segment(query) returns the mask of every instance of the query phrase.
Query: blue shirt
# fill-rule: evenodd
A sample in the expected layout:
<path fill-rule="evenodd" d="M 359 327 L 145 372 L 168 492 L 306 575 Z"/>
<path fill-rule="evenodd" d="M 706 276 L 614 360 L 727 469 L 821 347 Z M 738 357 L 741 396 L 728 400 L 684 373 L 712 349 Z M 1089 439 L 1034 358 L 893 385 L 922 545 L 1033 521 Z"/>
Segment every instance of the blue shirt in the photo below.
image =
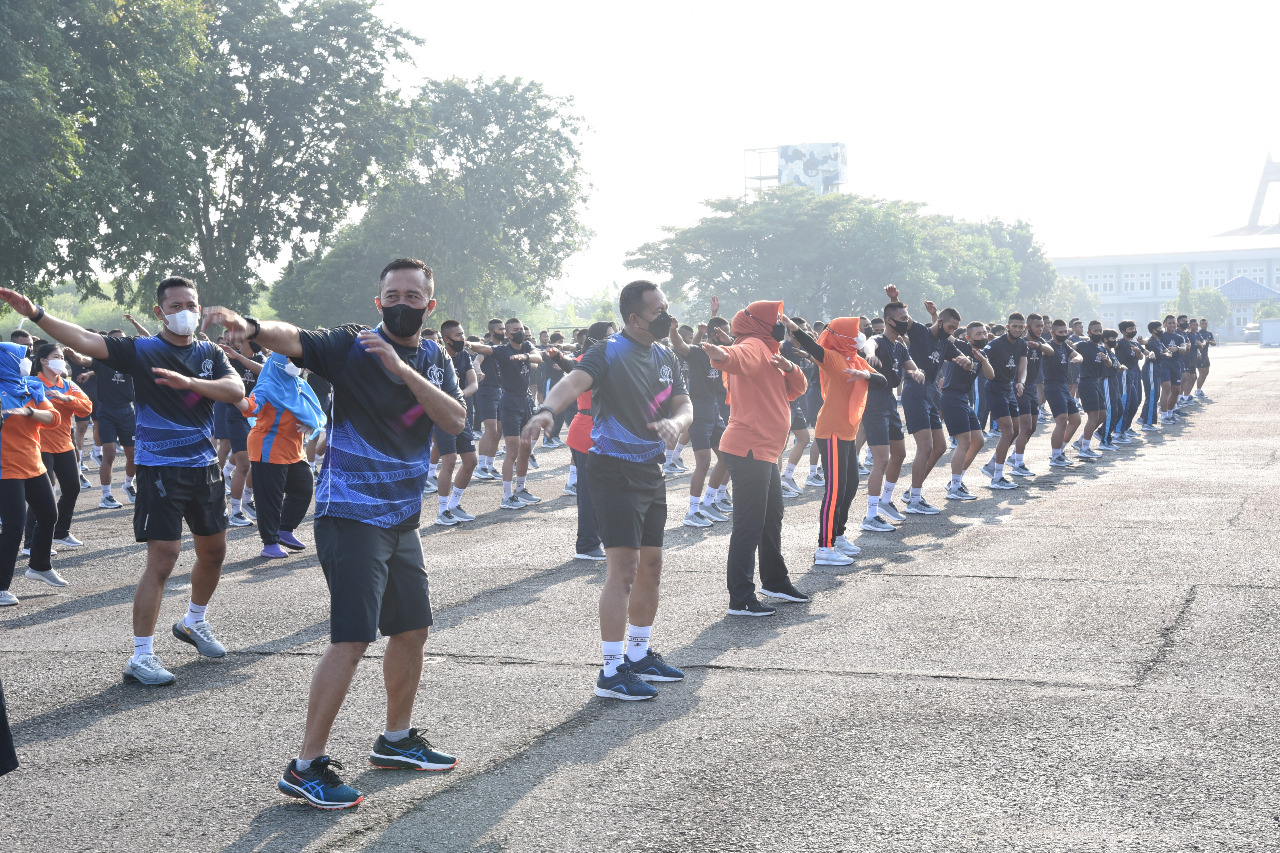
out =
<path fill-rule="evenodd" d="M 104 338 L 109 353 L 103 364 L 132 376 L 135 395 L 137 420 L 135 462 L 140 465 L 192 468 L 206 467 L 216 461 L 213 443 L 213 401 L 192 391 L 181 391 L 156 384 L 152 368 L 164 368 L 189 377 L 215 380 L 234 373 L 224 352 L 214 343 L 197 340 L 186 346 L 173 345 L 159 335 L 151 337 Z"/>
<path fill-rule="evenodd" d="M 586 372 L 592 379 L 593 453 L 638 463 L 656 462 L 664 456 L 665 444 L 655 431 L 647 427 L 649 423 L 672 416 L 673 398 L 688 394 L 675 353 L 656 342 L 645 346 L 623 333 L 618 333 L 591 348 L 574 369 Z"/>

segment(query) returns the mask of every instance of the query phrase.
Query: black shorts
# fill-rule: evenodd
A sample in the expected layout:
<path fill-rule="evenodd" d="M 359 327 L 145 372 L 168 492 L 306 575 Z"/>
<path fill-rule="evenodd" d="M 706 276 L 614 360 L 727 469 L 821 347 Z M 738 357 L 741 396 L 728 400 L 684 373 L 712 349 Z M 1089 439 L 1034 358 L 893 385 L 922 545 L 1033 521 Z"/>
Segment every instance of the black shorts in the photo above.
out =
<path fill-rule="evenodd" d="M 320 516 L 315 519 L 314 530 L 317 553 L 330 593 L 331 642 L 374 642 L 379 631 L 386 637 L 432 626 L 428 579 L 418 529 L 386 529 L 348 519 Z"/>
<path fill-rule="evenodd" d="M 1032 386 L 1024 388 L 1024 392 L 1022 396 L 1016 398 L 1019 416 L 1033 415 L 1036 414 L 1039 408 L 1039 400 L 1033 384 Z"/>
<path fill-rule="evenodd" d="M 476 449 L 470 431 L 465 429 L 456 436 L 451 435 L 435 424 L 432 430 L 432 441 L 437 445 L 440 456 L 459 454 L 474 453 Z"/>
<path fill-rule="evenodd" d="M 215 401 L 213 405 L 212 417 L 213 419 L 213 438 L 216 440 L 228 440 L 229 436 L 226 431 L 227 427 L 224 411 L 231 404 Z"/>
<path fill-rule="evenodd" d="M 998 422 L 999 419 L 1007 417 L 1016 419 L 1019 413 L 1017 401 L 1012 388 L 1002 384 L 998 384 L 988 380 L 986 387 L 987 400 L 992 419 Z"/>
<path fill-rule="evenodd" d="M 1062 415 L 1077 415 L 1080 410 L 1075 400 L 1069 393 L 1065 384 L 1045 384 L 1045 396 L 1051 412 L 1055 418 Z"/>
<path fill-rule="evenodd" d="M 1169 382 L 1175 384 L 1180 384 L 1181 380 L 1181 366 L 1173 362 L 1165 362 L 1157 371 L 1160 383 Z"/>
<path fill-rule="evenodd" d="M 869 446 L 886 446 L 892 441 L 900 441 L 904 439 L 901 418 L 895 401 L 869 398 L 862 420 L 862 425 Z"/>
<path fill-rule="evenodd" d="M 944 391 L 941 400 L 941 415 L 946 426 L 948 433 L 953 437 L 970 432 L 981 431 L 981 426 L 967 393 L 949 393 Z"/>
<path fill-rule="evenodd" d="M 134 515 L 135 541 L 176 541 L 182 539 L 182 524 L 184 519 L 194 536 L 211 536 L 224 532 L 228 525 L 225 510 L 224 483 L 217 463 L 198 468 L 138 465 L 135 484 L 137 493 Z"/>
<path fill-rule="evenodd" d="M 922 430 L 942 430 L 942 421 L 937 407 L 929 391 L 929 387 L 910 380 L 904 387 L 901 399 L 903 412 L 907 433 L 913 434 Z"/>
<path fill-rule="evenodd" d="M 1106 410 L 1102 384 L 1103 380 L 1095 378 L 1087 378 L 1081 380 L 1078 387 L 1078 393 L 1081 407 L 1086 413 Z"/>
<path fill-rule="evenodd" d="M 795 431 L 806 430 L 810 428 L 810 424 L 805 412 L 802 400 L 798 398 L 790 403 L 791 419 L 791 423 L 790 427 L 791 431 Z"/>
<path fill-rule="evenodd" d="M 504 394 L 500 402 L 499 411 L 503 437 L 518 437 L 531 418 L 533 410 L 533 399 L 527 395 L 523 396 Z"/>
<path fill-rule="evenodd" d="M 662 547 L 667 516 L 666 485 L 660 463 L 637 463 L 591 452 L 586 470 L 599 535 L 604 548 L 619 547 Z"/>
<path fill-rule="evenodd" d="M 246 417 L 234 405 L 226 404 L 221 412 L 221 418 L 223 422 L 223 432 L 226 438 L 230 441 L 232 453 L 247 452 L 247 440 L 251 427 Z"/>
<path fill-rule="evenodd" d="M 100 445 L 119 443 L 123 447 L 133 447 L 136 430 L 136 415 L 132 407 L 126 408 L 100 409 L 97 415 Z"/>
<path fill-rule="evenodd" d="M 1079 382 L 1081 371 L 1080 363 L 1068 362 L 1068 384 L 1076 384 Z"/>
<path fill-rule="evenodd" d="M 496 388 L 488 388 L 481 386 L 477 391 L 474 397 L 475 401 L 475 417 L 478 422 L 498 419 L 499 415 L 500 390 Z"/>
<path fill-rule="evenodd" d="M 688 430 L 691 448 L 695 451 L 710 450 L 714 448 L 718 448 L 719 438 L 723 433 L 723 426 L 714 410 L 714 406 L 711 406 L 711 412 L 699 411 L 699 407 L 695 405 L 695 416 Z"/>

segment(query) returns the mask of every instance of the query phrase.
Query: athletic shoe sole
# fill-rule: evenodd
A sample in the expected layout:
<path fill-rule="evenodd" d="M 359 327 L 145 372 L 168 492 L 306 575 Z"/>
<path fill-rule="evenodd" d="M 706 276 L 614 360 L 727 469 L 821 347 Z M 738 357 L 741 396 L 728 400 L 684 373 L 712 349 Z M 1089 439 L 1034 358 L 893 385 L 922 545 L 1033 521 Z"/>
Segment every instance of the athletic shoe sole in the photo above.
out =
<path fill-rule="evenodd" d="M 770 617 L 776 614 L 776 610 L 759 611 L 741 610 L 737 610 L 730 608 L 728 611 L 728 615 L 754 617 Z"/>
<path fill-rule="evenodd" d="M 350 803 L 326 804 L 317 802 L 300 789 L 293 787 L 281 779 L 278 783 L 277 788 L 283 795 L 300 800 L 312 807 L 321 810 L 340 810 L 354 807 L 360 805 L 364 799 L 363 795 Z"/>
<path fill-rule="evenodd" d="M 641 701 L 654 698 L 653 695 L 646 695 L 638 696 L 615 692 L 604 688 L 594 687 L 594 694 L 599 697 L 617 699 L 625 701 Z"/>
<path fill-rule="evenodd" d="M 789 593 L 778 591 L 774 591 L 761 588 L 760 594 L 772 598 L 795 603 L 806 603 L 810 601 L 810 597 L 801 595 L 800 597 L 794 596 Z"/>
<path fill-rule="evenodd" d="M 369 758 L 370 765 L 376 769 L 395 770 L 439 771 L 449 770 L 456 766 L 458 762 L 456 758 L 451 764 L 437 764 L 425 763 L 425 766 L 417 762 L 407 760 L 394 756 L 389 756 L 376 753 L 372 753 Z"/>

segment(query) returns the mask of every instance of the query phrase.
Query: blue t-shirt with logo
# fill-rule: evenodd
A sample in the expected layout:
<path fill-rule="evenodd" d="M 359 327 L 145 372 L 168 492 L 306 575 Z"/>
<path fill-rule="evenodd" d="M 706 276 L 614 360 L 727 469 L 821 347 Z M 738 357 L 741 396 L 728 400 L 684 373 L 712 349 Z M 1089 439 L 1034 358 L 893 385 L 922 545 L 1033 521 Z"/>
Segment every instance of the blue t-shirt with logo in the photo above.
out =
<path fill-rule="evenodd" d="M 641 344 L 623 333 L 616 334 L 593 346 L 574 368 L 585 372 L 592 378 L 593 453 L 638 463 L 655 462 L 664 456 L 665 444 L 655 431 L 648 427 L 649 423 L 672 416 L 674 398 L 688 394 L 677 358 L 673 351 L 658 343 Z"/>

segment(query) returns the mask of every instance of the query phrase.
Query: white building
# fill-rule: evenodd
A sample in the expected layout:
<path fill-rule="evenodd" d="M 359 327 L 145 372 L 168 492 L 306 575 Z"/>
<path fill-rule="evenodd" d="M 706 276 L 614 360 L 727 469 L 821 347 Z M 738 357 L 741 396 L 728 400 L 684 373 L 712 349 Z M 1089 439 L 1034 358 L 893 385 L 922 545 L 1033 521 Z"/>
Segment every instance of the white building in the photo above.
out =
<path fill-rule="evenodd" d="M 1254 242 L 1246 238 L 1230 240 L 1239 248 L 1196 251 L 1090 257 L 1056 258 L 1052 260 L 1060 276 L 1079 278 L 1101 299 L 1100 320 L 1112 329 L 1119 320 L 1129 318 L 1143 324 L 1148 320 L 1160 318 L 1162 306 L 1177 298 L 1178 277 L 1183 266 L 1190 268 L 1195 288 L 1209 287 L 1220 289 L 1233 279 L 1244 277 L 1263 287 L 1251 291 L 1262 298 L 1269 292 L 1280 299 L 1280 246 L 1256 247 L 1248 245 Z M 1253 312 L 1260 300 L 1245 302 L 1232 299 L 1231 329 L 1216 330 L 1223 338 L 1240 339 L 1244 326 L 1253 322 Z"/>

